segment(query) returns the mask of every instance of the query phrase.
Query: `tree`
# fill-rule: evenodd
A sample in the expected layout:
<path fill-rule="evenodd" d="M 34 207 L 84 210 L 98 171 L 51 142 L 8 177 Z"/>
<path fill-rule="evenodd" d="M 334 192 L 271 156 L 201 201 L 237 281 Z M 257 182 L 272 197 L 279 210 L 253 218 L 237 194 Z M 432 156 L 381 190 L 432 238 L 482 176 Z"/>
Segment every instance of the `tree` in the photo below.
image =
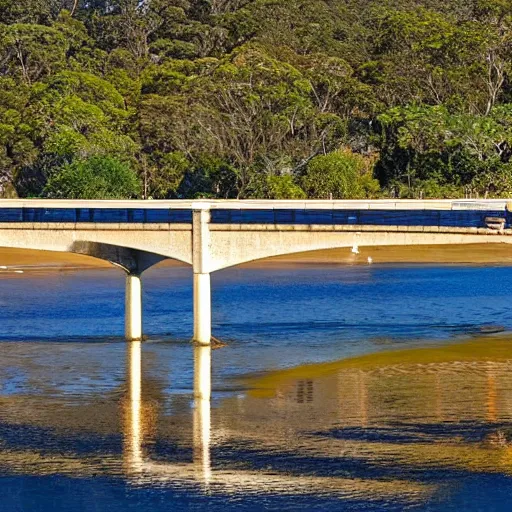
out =
<path fill-rule="evenodd" d="M 224 160 L 237 171 L 237 197 L 252 197 L 259 174 L 280 174 L 279 164 L 285 160 L 292 163 L 292 172 L 303 165 L 322 148 L 332 148 L 343 130 L 343 121 L 326 107 L 319 108 L 309 79 L 299 69 L 268 54 L 263 47 L 248 44 L 222 59 L 202 59 L 194 62 L 174 61 L 147 73 L 143 90 L 149 92 L 140 109 L 140 124 L 142 140 L 148 154 L 158 150 L 163 152 L 180 151 L 194 159 L 199 154 L 207 153 Z"/>
<path fill-rule="evenodd" d="M 343 149 L 328 154 L 315 157 L 309 163 L 302 179 L 302 186 L 309 197 L 320 199 L 352 199 L 370 197 L 377 195 L 380 189 L 378 182 L 372 178 L 372 160 L 364 157 L 349 150 Z"/>
<path fill-rule="evenodd" d="M 65 164 L 51 176 L 44 190 L 44 196 L 52 198 L 85 199 L 127 199 L 136 197 L 140 194 L 141 188 L 138 176 L 127 164 L 111 157 L 92 157 L 86 160 L 77 160 L 69 164 Z"/>
<path fill-rule="evenodd" d="M 143 196 L 164 197 L 275 198 L 330 195 L 332 186 L 339 194 L 377 195 L 371 171 L 358 178 L 359 191 L 346 189 L 330 170 L 327 160 L 340 158 L 336 148 L 365 161 L 369 170 L 374 160 L 378 160 L 375 171 L 386 194 L 405 196 L 459 196 L 466 193 L 505 194 L 511 154 L 510 111 L 512 103 L 512 2 L 507 0 L 211 0 L 0 0 L 0 188 L 14 190 L 22 197 L 39 195 L 58 170 L 97 157 L 123 161 L 144 179 Z M 327 171 L 310 182 L 306 181 L 320 161 Z"/>
<path fill-rule="evenodd" d="M 64 67 L 66 60 L 66 54 L 69 44 L 65 37 L 56 28 L 30 24 L 14 24 L 12 25 L 0 25 L 0 73 L 21 78 L 26 84 L 30 84 Z"/>
<path fill-rule="evenodd" d="M 267 176 L 266 183 L 267 191 L 265 195 L 270 199 L 305 199 L 307 196 L 303 189 L 293 181 L 293 177 L 289 175 L 284 175 L 282 176 Z"/>
<path fill-rule="evenodd" d="M 0 78 L 0 189 L 14 189 L 14 183 L 24 168 L 29 167 L 36 162 L 39 154 L 33 129 L 26 118 L 26 107 L 30 97 L 30 87 L 24 83 L 18 84 L 12 78 Z"/>
<path fill-rule="evenodd" d="M 0 23 L 10 24 L 19 23 L 41 24 L 48 23 L 56 17 L 59 12 L 64 6 L 62 0 L 0 0 Z"/>
<path fill-rule="evenodd" d="M 427 182 L 432 195 L 444 195 L 440 188 L 446 187 L 454 194 L 453 185 L 463 188 L 485 194 L 487 190 L 480 185 L 494 181 L 493 175 L 504 177 L 508 171 L 508 167 L 512 154 L 512 106 L 501 106 L 493 108 L 488 115 L 452 114 L 444 106 L 432 107 L 417 107 L 395 108 L 380 116 L 384 134 L 383 149 L 377 169 L 383 183 L 391 187 L 405 184 L 410 191 L 414 189 L 421 190 L 423 182 Z M 495 190 L 501 190 L 499 186 L 494 186 Z M 486 176 L 485 181 L 479 178 Z"/>

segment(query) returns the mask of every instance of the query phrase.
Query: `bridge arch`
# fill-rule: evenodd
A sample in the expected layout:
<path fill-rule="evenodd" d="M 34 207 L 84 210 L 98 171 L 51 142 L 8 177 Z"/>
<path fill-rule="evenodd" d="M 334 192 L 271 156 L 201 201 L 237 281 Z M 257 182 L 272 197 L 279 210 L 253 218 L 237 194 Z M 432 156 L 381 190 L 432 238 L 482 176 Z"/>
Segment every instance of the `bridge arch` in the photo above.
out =
<path fill-rule="evenodd" d="M 274 257 L 332 249 L 376 247 L 397 246 L 422 246 L 512 244 L 512 237 L 498 233 L 486 236 L 458 231 L 438 233 L 403 231 L 386 232 L 364 231 L 314 231 L 310 230 L 270 231 L 255 232 L 251 231 L 238 232 L 214 230 L 211 234 L 212 240 L 209 267 L 211 272 L 242 264 Z"/>
<path fill-rule="evenodd" d="M 26 224 L 2 225 L 0 232 L 0 247 L 18 249 L 25 249 L 82 254 L 114 263 L 129 272 L 136 271 L 140 273 L 163 259 L 174 259 L 181 262 L 191 264 L 191 230 L 181 230 L 171 231 L 163 229 L 145 229 L 141 231 L 136 231 L 132 229 L 120 229 L 118 224 L 107 226 L 99 226 L 89 229 L 73 224 Z M 145 261 L 137 263 L 141 259 Z"/>

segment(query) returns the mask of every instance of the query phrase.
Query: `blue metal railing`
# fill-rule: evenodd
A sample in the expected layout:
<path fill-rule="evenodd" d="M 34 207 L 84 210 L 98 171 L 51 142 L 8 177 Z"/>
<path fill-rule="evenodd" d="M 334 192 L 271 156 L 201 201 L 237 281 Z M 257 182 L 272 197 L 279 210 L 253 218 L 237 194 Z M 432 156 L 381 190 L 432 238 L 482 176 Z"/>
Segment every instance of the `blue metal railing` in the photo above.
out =
<path fill-rule="evenodd" d="M 247 210 L 220 209 L 211 211 L 211 223 L 265 224 L 303 224 L 334 225 L 419 226 L 466 227 L 486 227 L 486 218 L 494 217 L 506 219 L 507 227 L 512 221 L 512 215 L 502 210 L 362 210 L 335 210 L 289 209 Z"/>
<path fill-rule="evenodd" d="M 0 208 L 0 223 L 4 222 L 79 223 L 192 223 L 192 210 L 188 209 L 137 209 L 115 208 Z"/>
<path fill-rule="evenodd" d="M 416 226 L 467 227 L 486 227 L 486 218 L 493 217 L 505 219 L 507 228 L 512 224 L 512 213 L 501 210 L 375 210 L 361 209 L 357 210 L 333 209 L 240 209 L 211 209 L 211 222 L 215 224 L 238 224 L 337 225 Z M 192 209 L 172 209 L 162 208 L 158 209 L 116 208 L 55 208 L 8 207 L 0 209 L 0 223 L 12 222 L 51 223 L 192 223 Z"/>

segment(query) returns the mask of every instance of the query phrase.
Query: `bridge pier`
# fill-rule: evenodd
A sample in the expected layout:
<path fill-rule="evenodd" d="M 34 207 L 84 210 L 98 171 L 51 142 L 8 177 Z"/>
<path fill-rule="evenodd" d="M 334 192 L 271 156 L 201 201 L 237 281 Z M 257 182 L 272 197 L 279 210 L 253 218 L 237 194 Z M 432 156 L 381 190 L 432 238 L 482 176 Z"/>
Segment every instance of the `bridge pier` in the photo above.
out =
<path fill-rule="evenodd" d="M 125 300 L 125 336 L 127 341 L 140 341 L 142 338 L 142 289 L 141 276 L 138 274 L 128 273 L 126 277 Z"/>
<path fill-rule="evenodd" d="M 210 217 L 209 205 L 198 203 L 193 212 L 192 256 L 193 270 L 193 301 L 194 323 L 194 336 L 193 340 L 197 343 L 203 345 L 210 345 L 211 341 L 211 302 L 210 265 L 211 235 L 209 227 Z"/>
<path fill-rule="evenodd" d="M 211 342 L 211 294 L 210 273 L 194 273 L 193 280 L 193 301 L 194 305 L 193 309 L 194 315 L 194 341 L 202 345 L 209 345 Z"/>

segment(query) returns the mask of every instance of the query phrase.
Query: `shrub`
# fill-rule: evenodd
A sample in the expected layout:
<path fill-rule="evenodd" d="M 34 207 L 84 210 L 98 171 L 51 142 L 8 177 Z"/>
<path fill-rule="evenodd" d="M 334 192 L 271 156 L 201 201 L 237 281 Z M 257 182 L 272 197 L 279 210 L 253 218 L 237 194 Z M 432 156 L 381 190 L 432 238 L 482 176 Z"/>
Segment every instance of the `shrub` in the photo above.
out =
<path fill-rule="evenodd" d="M 53 198 L 86 199 L 124 199 L 136 197 L 140 192 L 140 182 L 137 175 L 128 164 L 111 157 L 97 156 L 82 160 L 76 160 L 69 164 L 64 165 L 50 177 L 42 195 Z"/>
<path fill-rule="evenodd" d="M 332 199 L 348 199 L 372 197 L 379 193 L 380 187 L 378 183 L 372 176 L 373 161 L 349 150 L 343 149 L 328 154 L 315 157 L 310 161 L 302 180 L 302 187 L 309 198 L 327 199 L 332 195 Z"/>

